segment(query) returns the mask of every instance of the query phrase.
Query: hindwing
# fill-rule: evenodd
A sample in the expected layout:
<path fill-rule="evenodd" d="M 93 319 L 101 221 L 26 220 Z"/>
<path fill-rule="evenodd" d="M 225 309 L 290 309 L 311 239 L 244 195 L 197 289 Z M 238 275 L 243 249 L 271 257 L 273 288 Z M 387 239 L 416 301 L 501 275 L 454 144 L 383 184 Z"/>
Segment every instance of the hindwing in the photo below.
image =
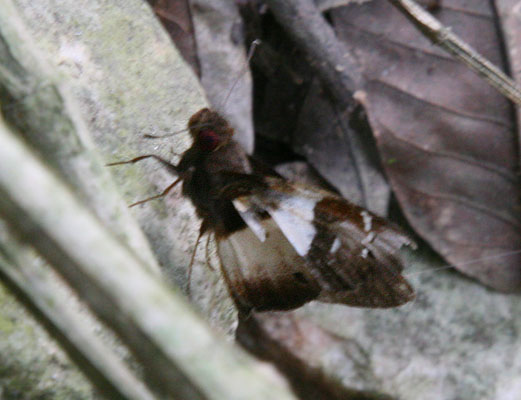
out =
<path fill-rule="evenodd" d="M 246 227 L 220 240 L 218 246 L 224 272 L 237 301 L 246 307 L 261 310 L 292 309 L 314 299 L 327 302 L 374 308 L 398 306 L 414 298 L 414 290 L 401 274 L 402 264 L 395 254 L 402 245 L 415 245 L 401 230 L 385 220 L 331 193 L 307 186 L 291 183 L 276 177 L 266 177 L 264 185 L 232 200 L 233 204 L 245 222 Z"/>

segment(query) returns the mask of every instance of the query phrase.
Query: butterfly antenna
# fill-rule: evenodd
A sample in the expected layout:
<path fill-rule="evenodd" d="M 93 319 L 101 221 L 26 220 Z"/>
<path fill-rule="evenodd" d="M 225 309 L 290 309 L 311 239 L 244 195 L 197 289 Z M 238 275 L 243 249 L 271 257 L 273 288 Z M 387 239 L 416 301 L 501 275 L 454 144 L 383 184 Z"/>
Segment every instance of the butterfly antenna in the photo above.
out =
<path fill-rule="evenodd" d="M 143 204 L 152 200 L 158 199 L 164 197 L 180 182 L 181 182 L 181 178 L 177 178 L 177 179 L 159 194 L 153 196 L 136 202 L 129 205 L 128 207 L 130 208 L 138 205 Z"/>
<path fill-rule="evenodd" d="M 143 137 L 149 139 L 159 139 L 169 137 L 188 131 L 190 128 L 187 127 L 180 130 L 165 134 L 161 135 L 144 134 Z M 191 128 L 200 128 L 204 127 L 209 126 L 208 122 L 203 124 L 196 124 L 191 126 Z"/>
<path fill-rule="evenodd" d="M 453 268 L 465 266 L 480 262 L 486 260 L 490 260 L 498 258 L 501 258 L 521 253 L 521 250 L 516 250 L 512 251 L 504 252 L 496 254 L 475 259 L 460 263 L 449 265 L 449 264 L 442 266 L 434 268 L 427 269 L 419 271 L 413 271 L 404 275 L 405 277 L 409 277 L 419 275 L 424 273 L 449 269 L 453 269 Z"/>
<path fill-rule="evenodd" d="M 227 103 L 231 94 L 241 77 L 243 76 L 246 71 L 253 56 L 257 46 L 261 44 L 261 40 L 259 39 L 255 39 L 251 44 L 249 49 L 248 52 L 247 58 L 238 76 L 235 80 L 228 92 L 222 104 L 221 109 L 225 108 L 224 107 Z"/>
<path fill-rule="evenodd" d="M 187 128 L 185 128 L 183 129 L 165 134 L 160 135 L 144 134 L 143 137 L 149 139 L 159 139 L 167 137 L 170 137 L 186 131 L 189 129 Z"/>

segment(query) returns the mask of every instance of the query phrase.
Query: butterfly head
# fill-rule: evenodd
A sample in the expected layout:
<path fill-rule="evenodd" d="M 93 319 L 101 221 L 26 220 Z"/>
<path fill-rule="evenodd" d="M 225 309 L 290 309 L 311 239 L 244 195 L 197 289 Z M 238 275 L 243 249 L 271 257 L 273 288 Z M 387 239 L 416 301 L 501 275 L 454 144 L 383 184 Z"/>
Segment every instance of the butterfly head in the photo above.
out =
<path fill-rule="evenodd" d="M 194 114 L 190 119 L 188 123 L 188 128 L 194 140 L 195 145 L 199 147 L 202 152 L 211 152 L 215 151 L 227 143 L 228 143 L 233 135 L 233 129 L 225 119 L 216 112 L 207 108 L 203 108 Z"/>

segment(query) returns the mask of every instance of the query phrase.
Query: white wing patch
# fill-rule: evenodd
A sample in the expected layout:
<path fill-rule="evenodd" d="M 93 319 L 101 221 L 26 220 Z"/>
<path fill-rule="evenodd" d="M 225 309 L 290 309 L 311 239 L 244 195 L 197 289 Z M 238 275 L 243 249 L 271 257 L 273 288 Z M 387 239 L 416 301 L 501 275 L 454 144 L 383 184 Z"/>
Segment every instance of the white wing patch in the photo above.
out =
<path fill-rule="evenodd" d="M 334 254 L 335 253 L 338 251 L 341 246 L 341 240 L 337 237 L 336 236 L 330 249 L 330 253 Z"/>
<path fill-rule="evenodd" d="M 264 221 L 258 218 L 257 210 L 263 210 L 267 211 L 284 235 L 289 241 L 299 255 L 304 257 L 308 252 L 317 231 L 313 224 L 314 212 L 314 207 L 319 199 L 301 196 L 296 196 L 282 192 L 276 192 L 275 196 L 267 198 L 264 202 L 261 195 L 258 198 L 246 196 L 240 197 L 233 200 L 234 206 L 244 221 L 262 243 L 266 240 L 266 230 L 264 225 Z M 274 192 L 268 192 L 273 196 Z"/>
<path fill-rule="evenodd" d="M 259 219 L 250 202 L 244 197 L 240 197 L 232 201 L 235 208 L 240 215 L 240 216 L 261 242 L 264 242 L 266 239 L 266 231 L 262 223 Z"/>
<path fill-rule="evenodd" d="M 300 256 L 305 256 L 309 250 L 317 232 L 313 224 L 314 210 L 316 203 L 316 199 L 294 196 L 287 196 L 282 196 L 276 207 L 269 206 L 265 206 L 265 208 L 295 249 Z"/>
<path fill-rule="evenodd" d="M 372 218 L 370 214 L 366 211 L 365 210 L 361 212 L 361 215 L 363 219 L 364 227 L 364 231 L 368 232 L 371 231 L 372 227 Z"/>

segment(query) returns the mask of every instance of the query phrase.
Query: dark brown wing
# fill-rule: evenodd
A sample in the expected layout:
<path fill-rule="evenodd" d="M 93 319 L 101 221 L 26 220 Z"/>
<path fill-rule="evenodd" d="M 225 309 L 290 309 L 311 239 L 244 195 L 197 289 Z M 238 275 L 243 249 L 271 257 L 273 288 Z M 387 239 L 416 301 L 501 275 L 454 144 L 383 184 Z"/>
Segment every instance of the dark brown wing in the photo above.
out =
<path fill-rule="evenodd" d="M 268 177 L 265 186 L 248 195 L 234 199 L 234 205 L 252 230 L 251 236 L 266 247 L 266 254 L 273 246 L 273 241 L 266 239 L 263 243 L 263 226 L 270 226 L 264 232 L 273 235 L 280 228 L 276 241 L 290 242 L 294 254 L 283 262 L 276 257 L 259 268 L 254 261 L 256 253 L 251 253 L 251 259 L 244 258 L 241 262 L 240 274 L 238 267 L 230 267 L 233 263 L 224 266 L 234 278 L 235 285 L 244 287 L 243 292 L 263 290 L 263 279 L 256 281 L 254 277 L 269 273 L 272 288 L 270 297 L 279 298 L 278 305 L 288 293 L 297 299 L 302 292 L 302 299 L 310 300 L 314 298 L 327 302 L 340 303 L 362 307 L 392 307 L 400 305 L 414 298 L 414 290 L 400 273 L 403 267 L 395 253 L 403 244 L 412 245 L 412 241 L 396 227 L 383 219 L 333 194 L 311 187 L 289 183 L 280 178 Z M 271 218 L 260 218 L 261 211 L 268 213 Z M 249 271 L 253 275 L 243 280 L 245 271 Z M 292 253 L 285 243 L 285 254 Z M 264 305 L 266 299 L 257 302 Z M 277 309 L 270 306 L 263 309 Z M 242 252 L 237 246 L 236 253 Z M 252 269 L 252 263 L 258 267 Z"/>
<path fill-rule="evenodd" d="M 252 229 L 246 228 L 236 231 L 225 237 L 218 237 L 217 247 L 222 266 L 222 270 L 230 291 L 239 308 L 243 311 L 254 309 L 259 311 L 276 310 L 286 310 L 296 308 L 317 297 L 321 290 L 304 259 L 300 257 L 275 223 L 271 218 L 264 218 Z"/>

